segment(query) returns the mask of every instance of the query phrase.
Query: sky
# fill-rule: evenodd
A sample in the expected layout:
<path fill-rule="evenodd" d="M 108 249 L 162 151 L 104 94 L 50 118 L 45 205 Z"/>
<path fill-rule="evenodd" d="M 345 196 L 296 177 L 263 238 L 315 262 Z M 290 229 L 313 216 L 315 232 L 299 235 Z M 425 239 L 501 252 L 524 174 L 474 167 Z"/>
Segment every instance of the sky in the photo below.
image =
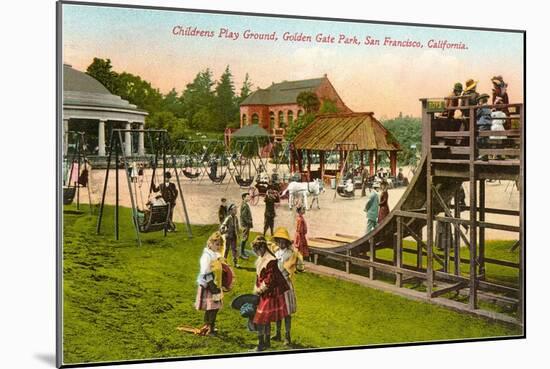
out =
<path fill-rule="evenodd" d="M 140 76 L 164 93 L 174 88 L 180 93 L 199 71 L 209 68 L 217 80 L 228 64 L 238 93 L 247 72 L 254 88 L 267 88 L 274 82 L 322 77 L 325 73 L 347 106 L 354 111 L 373 111 L 378 118 L 393 117 L 399 114 L 420 116 L 420 98 L 432 98 L 448 96 L 455 82 L 464 82 L 471 78 L 478 81 L 478 92 L 491 93 L 491 76 L 502 75 L 508 84 L 508 92 L 511 102 L 523 102 L 523 37 L 521 33 L 455 29 L 302 19 L 118 8 L 96 6 L 63 4 L 63 61 L 84 72 L 94 57 L 111 59 L 114 71 L 124 71 Z M 173 34 L 176 26 L 190 27 L 213 32 L 214 37 L 181 36 Z M 450 43 L 463 43 L 468 49 L 438 49 L 428 47 L 430 40 L 446 40 Z M 386 37 L 396 40 L 411 40 L 423 46 L 416 48 L 383 46 Z M 245 30 L 260 34 L 275 34 L 277 41 L 244 39 Z M 312 42 L 292 42 L 283 40 L 286 31 L 290 34 L 301 33 L 312 37 Z M 314 41 L 317 34 L 334 37 L 334 43 L 322 43 Z M 236 40 L 219 35 L 222 28 L 240 35 Z M 356 36 L 358 43 L 338 43 L 341 34 L 350 39 Z M 380 40 L 380 45 L 364 45 L 367 36 Z"/>

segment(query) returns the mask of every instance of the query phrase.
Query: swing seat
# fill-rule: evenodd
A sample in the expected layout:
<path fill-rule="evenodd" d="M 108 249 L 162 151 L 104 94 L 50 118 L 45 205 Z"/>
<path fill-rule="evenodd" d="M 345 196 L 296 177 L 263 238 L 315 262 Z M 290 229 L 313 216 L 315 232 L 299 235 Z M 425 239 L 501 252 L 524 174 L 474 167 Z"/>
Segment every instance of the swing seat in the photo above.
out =
<path fill-rule="evenodd" d="M 139 224 L 139 232 L 146 233 L 159 231 L 166 230 L 168 226 L 170 211 L 170 203 L 165 205 L 158 205 L 149 207 L 150 213 L 148 218 L 144 220 L 144 222 Z"/>
<path fill-rule="evenodd" d="M 63 190 L 63 204 L 65 205 L 69 205 L 73 202 L 76 192 L 76 187 L 64 187 Z"/>
<path fill-rule="evenodd" d="M 208 176 L 211 181 L 215 183 L 222 183 L 225 178 L 226 174 L 227 173 L 223 173 L 221 176 L 217 177 L 211 174 L 211 172 L 208 172 Z"/>
<path fill-rule="evenodd" d="M 240 187 L 249 187 L 252 183 L 254 180 L 254 178 L 252 177 L 247 179 L 243 179 L 240 175 L 236 175 L 235 178 L 236 182 L 238 183 Z"/>
<path fill-rule="evenodd" d="M 201 175 L 200 171 L 198 171 L 194 173 L 188 171 L 184 169 L 183 168 L 182 172 L 184 176 L 190 179 L 195 179 Z"/>

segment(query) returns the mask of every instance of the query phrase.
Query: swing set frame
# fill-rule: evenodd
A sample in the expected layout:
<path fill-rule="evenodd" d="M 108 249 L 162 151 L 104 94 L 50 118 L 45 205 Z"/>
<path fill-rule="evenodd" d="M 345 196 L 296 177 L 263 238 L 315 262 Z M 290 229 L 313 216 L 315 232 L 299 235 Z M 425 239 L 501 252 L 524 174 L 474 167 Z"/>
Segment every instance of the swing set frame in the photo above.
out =
<path fill-rule="evenodd" d="M 167 158 L 170 145 L 170 140 L 167 130 L 161 129 L 141 129 L 136 130 L 120 129 L 112 129 L 110 133 L 110 139 L 105 178 L 96 229 L 96 233 L 100 235 L 104 209 L 106 193 L 108 189 L 109 174 L 113 157 L 115 164 L 115 217 L 114 221 L 115 239 L 119 241 L 119 211 L 120 193 L 119 164 L 121 158 L 123 162 L 130 196 L 132 211 L 132 220 L 134 227 L 136 240 L 139 246 L 142 246 L 140 234 L 141 231 L 136 203 L 138 195 L 133 193 L 131 180 L 129 170 L 128 155 L 125 151 L 124 147 L 123 134 L 130 133 L 143 133 L 148 137 L 154 152 L 153 163 L 153 170 L 150 183 L 149 192 L 151 194 L 155 179 L 155 173 L 159 163 L 159 156 L 162 156 L 162 168 L 165 172 L 169 167 Z M 185 201 L 175 162 L 175 157 L 171 155 L 170 163 L 175 172 L 176 180 L 179 192 L 179 196 L 183 209 L 189 238 L 193 237 Z M 166 222 L 164 229 L 164 235 L 166 236 L 168 222 Z M 163 174 L 163 183 L 167 183 L 165 176 Z M 155 146 L 154 138 L 158 141 Z"/>

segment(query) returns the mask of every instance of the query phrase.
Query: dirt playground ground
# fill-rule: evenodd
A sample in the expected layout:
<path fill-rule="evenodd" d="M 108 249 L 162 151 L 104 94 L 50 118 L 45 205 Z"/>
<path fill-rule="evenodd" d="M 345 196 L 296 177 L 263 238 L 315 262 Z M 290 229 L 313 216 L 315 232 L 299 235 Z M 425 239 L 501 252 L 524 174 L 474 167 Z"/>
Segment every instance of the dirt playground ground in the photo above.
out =
<path fill-rule="evenodd" d="M 337 233 L 361 236 L 366 232 L 366 215 L 363 210 L 367 199 L 360 196 L 360 190 L 356 190 L 356 198 L 347 199 L 334 195 L 335 190 L 325 186 L 325 192 L 319 196 L 320 210 L 316 205 L 306 213 L 305 217 L 309 228 L 308 237 L 332 236 Z M 232 182 L 228 184 L 229 174 L 223 184 L 214 184 L 206 176 L 200 180 L 190 180 L 180 175 L 181 184 L 191 224 L 212 224 L 218 222 L 217 211 L 222 197 L 227 198 L 229 203 L 233 202 L 239 205 L 241 201 L 241 193 L 246 191 Z M 516 210 L 519 208 L 519 193 L 512 181 L 495 181 L 486 184 L 486 207 Z M 283 200 L 276 210 L 275 226 L 286 226 L 293 236 L 295 228 L 295 212 L 288 209 L 288 201 Z M 104 180 L 105 170 L 91 170 L 91 193 L 92 203 L 100 203 Z M 264 221 L 264 208 L 263 197 L 256 206 L 251 205 L 255 231 L 262 232 Z M 124 171 L 120 169 L 120 206 L 131 207 L 127 181 Z M 151 177 L 151 171 L 147 169 L 141 192 L 137 185 L 137 205 L 141 207 L 147 201 L 148 183 Z M 485 221 L 513 225 L 518 225 L 518 217 L 502 215 L 488 214 Z M 486 229 L 486 239 L 517 239 L 517 234 L 498 230 Z M 109 184 L 106 197 L 106 204 L 115 204 L 115 190 L 114 169 L 109 173 Z M 405 187 L 388 190 L 390 210 L 394 207 L 405 191 Z M 175 222 L 184 222 L 183 210 L 179 198 L 175 211 Z M 81 188 L 80 201 L 84 204 L 88 203 L 88 192 Z M 412 174 L 406 167 L 404 172 L 411 180 Z M 466 199 L 470 198 L 468 188 L 465 184 Z M 468 213 L 464 211 L 463 218 L 468 218 Z M 129 218 L 120 220 L 131 222 Z M 159 174 L 158 181 L 162 180 Z"/>

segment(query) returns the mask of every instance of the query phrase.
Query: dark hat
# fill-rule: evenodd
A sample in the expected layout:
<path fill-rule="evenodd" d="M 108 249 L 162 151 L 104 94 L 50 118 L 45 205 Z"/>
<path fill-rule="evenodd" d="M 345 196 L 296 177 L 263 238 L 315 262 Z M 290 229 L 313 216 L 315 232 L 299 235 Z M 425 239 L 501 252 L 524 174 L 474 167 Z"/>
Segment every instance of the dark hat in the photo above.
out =
<path fill-rule="evenodd" d="M 500 76 L 495 76 L 491 78 L 492 83 L 496 85 L 505 85 L 505 82 L 503 81 L 503 77 L 499 75 Z"/>
<path fill-rule="evenodd" d="M 480 100 L 486 99 L 488 100 L 490 96 L 488 94 L 484 93 L 482 94 L 480 94 L 476 99 L 477 102 L 482 101 Z"/>
<path fill-rule="evenodd" d="M 267 241 L 264 236 L 260 235 L 259 235 L 253 240 L 251 245 L 254 250 L 256 250 L 262 247 L 268 248 L 267 243 Z"/>
<path fill-rule="evenodd" d="M 164 173 L 164 177 L 167 178 L 171 178 L 171 173 L 167 171 L 167 172 Z"/>
<path fill-rule="evenodd" d="M 463 89 L 463 85 L 459 82 L 458 82 L 454 84 L 454 86 L 453 90 L 456 91 L 462 91 Z"/>
<path fill-rule="evenodd" d="M 258 295 L 250 294 L 244 294 L 234 298 L 231 304 L 232 308 L 240 311 L 244 304 L 249 304 L 255 307 L 259 302 L 259 297 Z"/>

